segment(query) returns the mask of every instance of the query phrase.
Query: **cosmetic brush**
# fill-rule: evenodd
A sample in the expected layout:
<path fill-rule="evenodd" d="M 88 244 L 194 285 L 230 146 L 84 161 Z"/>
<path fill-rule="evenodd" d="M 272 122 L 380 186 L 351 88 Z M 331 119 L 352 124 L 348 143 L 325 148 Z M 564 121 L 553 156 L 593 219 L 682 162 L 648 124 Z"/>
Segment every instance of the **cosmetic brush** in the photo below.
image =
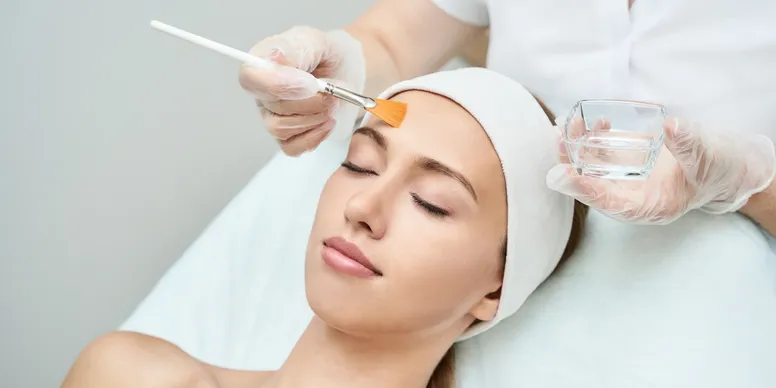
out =
<path fill-rule="evenodd" d="M 392 127 L 399 127 L 406 114 L 407 104 L 400 102 L 367 97 L 317 78 L 319 92 L 331 95 L 366 110 Z M 157 21 L 153 21 L 149 24 L 153 28 L 194 44 L 211 50 L 258 68 L 271 69 L 276 68 L 281 65 L 268 61 L 219 43 Z"/>

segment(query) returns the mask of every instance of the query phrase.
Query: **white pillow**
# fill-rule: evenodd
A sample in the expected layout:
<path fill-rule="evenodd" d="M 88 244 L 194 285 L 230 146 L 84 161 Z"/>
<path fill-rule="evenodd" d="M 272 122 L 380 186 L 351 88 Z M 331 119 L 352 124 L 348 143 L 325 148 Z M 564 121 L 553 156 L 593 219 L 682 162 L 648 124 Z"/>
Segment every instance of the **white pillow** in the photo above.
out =
<path fill-rule="evenodd" d="M 624 225 L 591 211 L 583 242 L 576 254 L 538 289 L 516 314 L 482 335 L 459 344 L 460 387 L 613 387 L 702 387 L 707 388 L 776 387 L 776 259 L 762 231 L 738 213 L 718 217 L 694 211 L 671 225 L 655 227 Z"/>

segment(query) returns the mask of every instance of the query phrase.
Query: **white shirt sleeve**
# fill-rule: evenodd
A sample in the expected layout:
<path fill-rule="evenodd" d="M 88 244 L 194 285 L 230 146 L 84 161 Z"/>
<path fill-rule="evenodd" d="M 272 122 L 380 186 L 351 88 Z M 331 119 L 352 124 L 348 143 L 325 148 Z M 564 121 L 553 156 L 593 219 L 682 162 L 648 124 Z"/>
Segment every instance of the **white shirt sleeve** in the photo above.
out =
<path fill-rule="evenodd" d="M 487 8 L 486 0 L 432 0 L 433 3 L 450 15 L 468 24 L 485 27 L 489 25 L 488 6 Z"/>

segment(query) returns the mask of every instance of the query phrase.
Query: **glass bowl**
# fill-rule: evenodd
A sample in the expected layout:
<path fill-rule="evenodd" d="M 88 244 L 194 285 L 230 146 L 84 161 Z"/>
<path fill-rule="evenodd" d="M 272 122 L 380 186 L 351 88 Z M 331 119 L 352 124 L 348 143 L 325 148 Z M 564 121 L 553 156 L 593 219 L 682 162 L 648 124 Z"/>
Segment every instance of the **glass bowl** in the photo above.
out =
<path fill-rule="evenodd" d="M 663 124 L 666 118 L 666 111 L 663 106 L 644 102 L 617 100 L 582 100 L 576 104 L 567 118 L 562 131 L 562 135 L 572 167 L 581 175 L 610 179 L 625 180 L 639 180 L 648 178 L 663 145 L 664 135 Z"/>

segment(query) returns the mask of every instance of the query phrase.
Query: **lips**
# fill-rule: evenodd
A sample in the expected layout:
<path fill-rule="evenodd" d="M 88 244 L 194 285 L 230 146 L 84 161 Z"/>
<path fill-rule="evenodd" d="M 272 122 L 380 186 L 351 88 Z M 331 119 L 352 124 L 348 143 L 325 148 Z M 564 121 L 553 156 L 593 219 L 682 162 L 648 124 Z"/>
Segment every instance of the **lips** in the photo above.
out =
<path fill-rule="evenodd" d="M 337 271 L 350 275 L 365 278 L 377 276 L 382 276 L 382 273 L 376 268 L 356 245 L 340 237 L 334 237 L 325 240 L 323 243 L 322 258 L 325 263 Z"/>

